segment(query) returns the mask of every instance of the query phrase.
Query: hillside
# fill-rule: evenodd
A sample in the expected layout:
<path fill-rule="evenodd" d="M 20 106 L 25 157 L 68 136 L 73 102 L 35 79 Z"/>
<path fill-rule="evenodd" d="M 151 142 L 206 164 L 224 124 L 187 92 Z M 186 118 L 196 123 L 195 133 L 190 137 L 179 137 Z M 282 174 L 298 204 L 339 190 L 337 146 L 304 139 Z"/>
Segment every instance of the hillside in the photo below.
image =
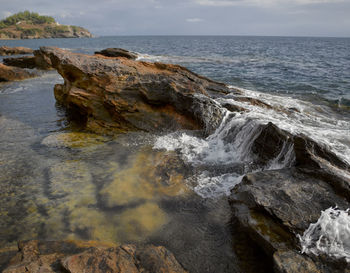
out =
<path fill-rule="evenodd" d="M 50 38 L 69 38 L 92 37 L 92 34 L 87 30 L 81 27 L 75 26 L 65 25 L 61 25 L 55 21 L 54 17 L 46 16 L 42 16 L 37 13 L 27 11 L 23 11 L 13 15 L 6 18 L 0 21 L 0 39 L 27 39 Z"/>

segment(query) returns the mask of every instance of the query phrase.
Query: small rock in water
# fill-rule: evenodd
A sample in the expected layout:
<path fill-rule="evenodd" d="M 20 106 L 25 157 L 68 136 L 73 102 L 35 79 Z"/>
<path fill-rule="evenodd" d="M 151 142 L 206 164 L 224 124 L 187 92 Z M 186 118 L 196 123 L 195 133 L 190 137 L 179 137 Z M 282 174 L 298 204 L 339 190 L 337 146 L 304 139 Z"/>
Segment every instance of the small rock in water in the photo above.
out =
<path fill-rule="evenodd" d="M 31 54 L 33 53 L 33 50 L 29 48 L 21 47 L 13 47 L 1 46 L 0 49 L 0 56 L 14 55 Z"/>
<path fill-rule="evenodd" d="M 42 144 L 49 147 L 62 148 L 74 148 L 76 149 L 90 147 L 103 144 L 108 139 L 100 135 L 93 134 L 89 133 L 77 132 L 70 132 L 68 133 L 55 133 L 48 136 L 43 139 L 41 143 Z"/>
<path fill-rule="evenodd" d="M 137 54 L 124 49 L 118 48 L 108 48 L 103 50 L 95 52 L 95 54 L 102 55 L 108 57 L 123 57 L 125 58 L 134 60 L 137 59 L 138 55 Z"/>
<path fill-rule="evenodd" d="M 24 69 L 10 66 L 5 65 L 0 63 L 0 82 L 2 82 L 17 81 L 35 77 L 36 76 L 35 74 Z"/>

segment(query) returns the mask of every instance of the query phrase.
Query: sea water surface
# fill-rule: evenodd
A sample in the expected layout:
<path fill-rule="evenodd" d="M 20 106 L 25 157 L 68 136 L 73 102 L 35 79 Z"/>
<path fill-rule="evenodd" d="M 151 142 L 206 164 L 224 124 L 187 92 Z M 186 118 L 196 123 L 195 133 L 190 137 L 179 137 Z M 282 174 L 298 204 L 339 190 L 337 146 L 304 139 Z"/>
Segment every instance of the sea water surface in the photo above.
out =
<path fill-rule="evenodd" d="M 256 166 L 250 150 L 258 124 L 274 123 L 281 128 L 296 134 L 302 133 L 327 146 L 345 161 L 350 162 L 350 38 L 328 38 L 209 36 L 142 36 L 136 37 L 100 37 L 89 39 L 52 39 L 0 41 L 0 45 L 29 47 L 36 49 L 40 46 L 54 46 L 89 54 L 108 47 L 119 47 L 138 52 L 140 60 L 175 63 L 240 90 L 246 96 L 257 98 L 273 106 L 271 110 L 241 102 L 241 106 L 251 111 L 241 113 L 228 112 L 220 127 L 206 139 L 189 132 L 180 132 L 164 135 L 133 133 L 112 137 L 101 136 L 86 132 L 54 101 L 53 86 L 64 81 L 56 72 L 42 72 L 40 77 L 26 81 L 0 84 L 0 247 L 10 246 L 20 239 L 52 239 L 93 240 L 116 243 L 135 242 L 147 242 L 164 245 L 170 249 L 187 269 L 193 272 L 259 272 L 254 266 L 255 255 L 238 255 L 232 248 L 244 250 L 244 244 L 234 243 L 234 238 L 239 236 L 230 224 L 231 214 L 226 197 L 246 172 L 287 167 L 294 161 L 291 147 L 286 147 L 284 153 L 265 166 Z M 217 101 L 223 103 L 232 101 L 229 95 Z M 246 261 L 244 270 L 238 260 Z"/>

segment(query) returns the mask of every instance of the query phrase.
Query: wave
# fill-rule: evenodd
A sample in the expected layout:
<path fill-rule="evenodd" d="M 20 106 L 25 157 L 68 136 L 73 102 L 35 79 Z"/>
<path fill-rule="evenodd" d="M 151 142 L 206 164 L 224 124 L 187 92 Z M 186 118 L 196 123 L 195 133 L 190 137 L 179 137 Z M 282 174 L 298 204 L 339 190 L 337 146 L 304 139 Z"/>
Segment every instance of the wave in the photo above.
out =
<path fill-rule="evenodd" d="M 260 101 L 261 105 L 254 105 L 248 100 L 236 100 L 237 92 L 218 99 L 217 102 L 222 105 L 233 104 L 247 111 L 233 112 L 225 109 L 226 114 L 220 125 L 215 132 L 206 138 L 202 138 L 187 132 L 168 134 L 157 138 L 154 144 L 154 149 L 165 149 L 169 151 L 178 151 L 186 162 L 196 167 L 198 172 L 191 180 L 190 184 L 196 193 L 203 197 L 210 198 L 230 193 L 230 189 L 240 182 L 243 175 L 249 172 L 255 172 L 263 170 L 274 170 L 289 167 L 293 165 L 295 158 L 293 142 L 284 142 L 277 155 L 267 162 L 261 162 L 252 150 L 254 142 L 261 132 L 262 127 L 271 122 L 281 129 L 294 135 L 303 134 L 326 147 L 344 161 L 350 164 L 350 120 L 345 117 L 339 116 L 326 106 L 315 105 L 309 102 L 285 96 L 277 96 L 239 88 L 231 86 L 233 91 L 238 90 L 241 98 L 253 98 Z"/>
<path fill-rule="evenodd" d="M 166 55 L 152 55 L 140 53 L 137 52 L 138 56 L 136 60 L 140 61 L 161 62 L 178 64 L 176 63 L 187 64 L 201 63 L 218 64 L 229 64 L 252 63 L 256 63 L 260 62 L 263 63 L 267 61 L 266 58 L 258 57 L 252 58 L 254 57 L 239 56 L 235 57 L 217 56 L 204 57 L 196 56 L 188 56 Z"/>

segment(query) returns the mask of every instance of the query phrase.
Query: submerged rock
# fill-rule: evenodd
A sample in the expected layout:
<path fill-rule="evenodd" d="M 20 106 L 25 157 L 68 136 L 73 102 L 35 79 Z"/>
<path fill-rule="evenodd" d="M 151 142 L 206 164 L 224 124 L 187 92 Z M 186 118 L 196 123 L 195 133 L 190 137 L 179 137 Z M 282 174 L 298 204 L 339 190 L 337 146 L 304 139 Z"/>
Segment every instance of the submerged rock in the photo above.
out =
<path fill-rule="evenodd" d="M 103 50 L 95 52 L 95 54 L 102 55 L 108 57 L 123 57 L 125 58 L 134 60 L 137 59 L 138 55 L 137 54 L 124 49 L 118 48 L 108 48 Z"/>
<path fill-rule="evenodd" d="M 0 82 L 17 81 L 35 77 L 36 75 L 33 73 L 29 72 L 26 70 L 19 68 L 8 66 L 0 63 Z"/>
<path fill-rule="evenodd" d="M 54 273 L 61 273 L 65 272 L 78 273 L 83 273 L 113 272 L 117 273 L 146 272 L 159 273 L 174 272 L 184 273 L 186 272 L 176 259 L 172 253 L 162 246 L 144 245 L 123 245 L 116 247 L 108 247 L 102 244 L 55 241 L 50 242 L 38 241 L 19 242 L 19 251 L 9 262 L 6 269 L 3 270 L 4 273 L 20 273 L 24 272 L 33 273 L 41 272 Z"/>
<path fill-rule="evenodd" d="M 29 54 L 33 54 L 33 50 L 29 48 L 23 47 L 13 47 L 1 46 L 0 49 L 0 56 L 16 55 Z"/>
<path fill-rule="evenodd" d="M 106 133 L 121 132 L 131 130 L 160 131 L 172 131 L 178 129 L 205 129 L 207 133 L 213 131 L 221 122 L 224 111 L 210 96 L 229 93 L 228 87 L 224 84 L 215 82 L 191 72 L 185 68 L 177 65 L 155 63 L 139 62 L 123 58 L 113 59 L 101 56 L 91 56 L 69 52 L 58 48 L 42 47 L 39 53 L 45 58 L 50 58 L 53 66 L 61 74 L 65 81 L 64 85 L 60 84 L 55 86 L 55 96 L 58 101 L 70 109 L 85 117 L 87 129 Z"/>

